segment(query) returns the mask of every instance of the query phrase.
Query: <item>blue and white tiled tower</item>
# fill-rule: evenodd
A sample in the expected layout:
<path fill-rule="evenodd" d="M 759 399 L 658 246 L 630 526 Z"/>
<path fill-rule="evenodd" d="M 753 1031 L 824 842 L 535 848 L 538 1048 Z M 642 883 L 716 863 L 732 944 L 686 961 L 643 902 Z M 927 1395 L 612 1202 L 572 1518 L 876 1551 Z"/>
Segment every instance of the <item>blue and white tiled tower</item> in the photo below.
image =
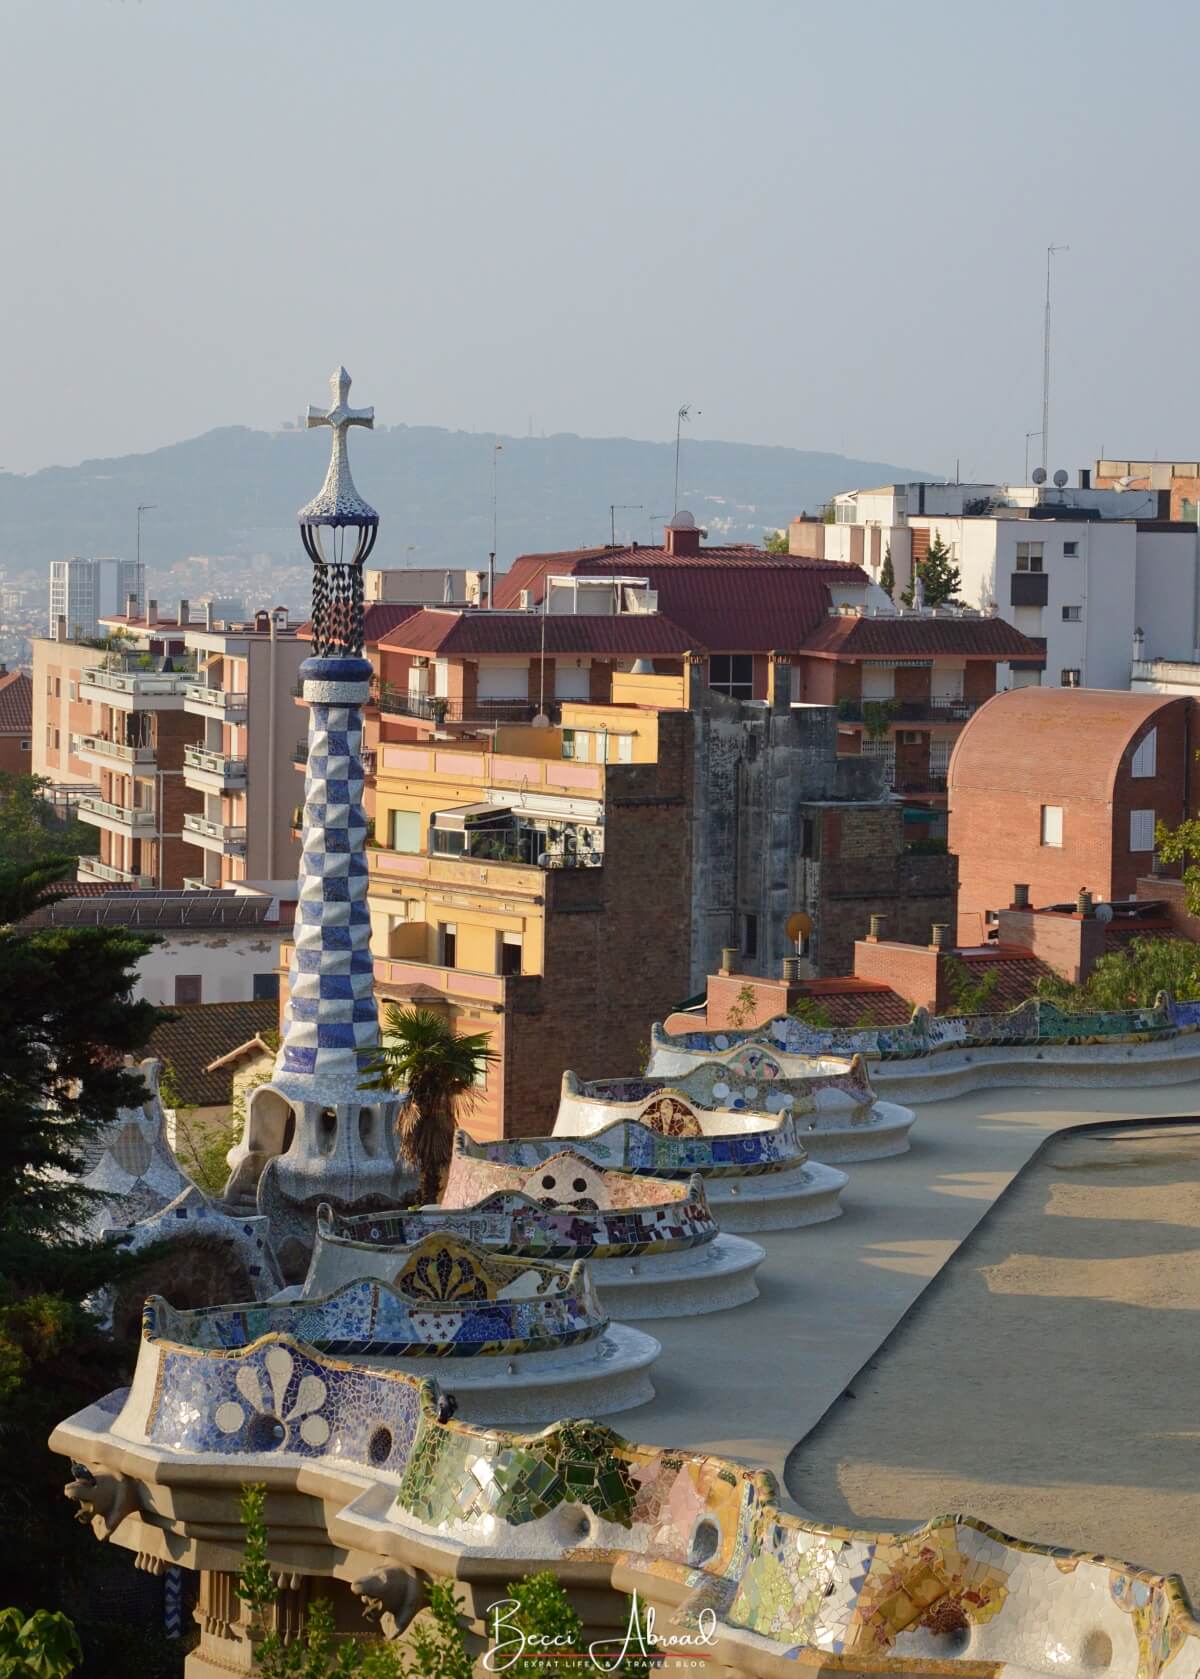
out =
<path fill-rule="evenodd" d="M 297 917 L 283 1040 L 271 1081 L 252 1093 L 247 1131 L 273 1154 L 258 1183 L 258 1205 L 272 1220 L 272 1233 L 286 1276 L 300 1274 L 311 1245 L 316 1209 L 321 1202 L 362 1210 L 395 1204 L 406 1183 L 397 1161 L 396 1098 L 361 1088 L 364 1066 L 379 1046 L 368 907 L 367 825 L 363 806 L 362 709 L 368 698 L 371 667 L 363 656 L 363 567 L 376 539 L 379 516 L 356 492 L 349 466 L 347 432 L 351 426 L 373 427 L 373 410 L 349 407 L 350 375 L 340 367 L 330 379 L 334 402 L 328 411 L 309 408 L 307 425 L 332 427 L 332 456 L 322 491 L 298 514 L 302 538 L 314 568 L 312 628 L 314 655 L 302 663 L 303 696 L 310 710 Z"/>

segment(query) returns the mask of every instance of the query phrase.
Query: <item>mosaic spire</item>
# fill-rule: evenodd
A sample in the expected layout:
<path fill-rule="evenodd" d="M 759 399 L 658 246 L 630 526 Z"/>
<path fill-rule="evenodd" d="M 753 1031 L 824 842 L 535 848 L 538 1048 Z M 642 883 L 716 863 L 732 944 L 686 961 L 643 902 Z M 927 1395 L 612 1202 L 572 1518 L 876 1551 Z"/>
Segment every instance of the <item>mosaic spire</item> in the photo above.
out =
<path fill-rule="evenodd" d="M 373 426 L 373 410 L 348 407 L 349 375 L 340 367 L 330 380 L 335 400 L 328 412 L 309 409 L 309 426 L 328 424 L 334 433 L 331 462 L 322 491 L 299 515 L 302 539 L 314 567 L 312 626 L 314 654 L 299 667 L 309 721 L 298 901 L 282 1044 L 271 1081 L 252 1095 L 247 1143 L 253 1152 L 256 1117 L 262 1120 L 259 1148 L 275 1139 L 272 1158 L 259 1181 L 258 1201 L 277 1239 L 295 1238 L 310 1248 L 317 1204 L 326 1199 L 345 1208 L 393 1204 L 400 1185 L 396 1160 L 395 1099 L 361 1089 L 364 1066 L 379 1046 L 368 906 L 367 821 L 363 806 L 362 709 L 368 698 L 371 667 L 362 656 L 362 568 L 378 533 L 378 515 L 359 497 L 350 474 L 345 435 L 350 425 Z M 285 1272 L 295 1269 L 281 1249 Z"/>

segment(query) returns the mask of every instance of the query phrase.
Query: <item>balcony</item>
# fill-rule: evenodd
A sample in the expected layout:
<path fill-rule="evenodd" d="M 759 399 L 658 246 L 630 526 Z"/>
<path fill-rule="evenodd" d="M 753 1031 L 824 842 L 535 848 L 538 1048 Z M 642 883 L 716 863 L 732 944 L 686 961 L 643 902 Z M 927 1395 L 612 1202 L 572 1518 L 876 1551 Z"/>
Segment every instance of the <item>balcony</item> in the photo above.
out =
<path fill-rule="evenodd" d="M 926 699 L 908 700 L 884 699 L 841 699 L 836 702 L 838 722 L 861 723 L 875 718 L 885 725 L 895 724 L 905 726 L 914 723 L 949 724 L 968 720 L 987 700 L 970 701 L 959 698 L 930 697 Z"/>
<path fill-rule="evenodd" d="M 184 688 L 184 709 L 188 714 L 208 717 L 217 716 L 228 722 L 244 720 L 248 710 L 248 696 L 245 692 L 228 691 L 201 681 L 191 680 Z"/>
<path fill-rule="evenodd" d="M 504 1004 L 506 987 L 512 982 L 509 976 L 481 973 L 410 960 L 398 960 L 376 957 L 374 961 L 374 975 L 376 984 L 384 994 L 397 989 L 407 996 L 415 986 L 442 993 L 449 998 Z"/>
<path fill-rule="evenodd" d="M 436 726 L 474 724 L 485 727 L 532 722 L 540 710 L 537 704 L 526 700 L 481 698 L 468 701 L 411 693 L 388 684 L 374 683 L 372 687 L 371 701 L 381 713 L 430 722 Z M 554 722 L 561 717 L 561 703 L 547 697 L 542 710 Z"/>
<path fill-rule="evenodd" d="M 208 790 L 241 790 L 247 786 L 247 761 L 243 758 L 233 757 L 195 745 L 189 745 L 184 747 L 184 783 L 190 787 Z"/>
<path fill-rule="evenodd" d="M 79 819 L 92 825 L 124 835 L 152 835 L 156 829 L 157 817 L 153 810 L 124 807 L 91 795 L 85 795 L 78 800 L 77 811 Z"/>
<path fill-rule="evenodd" d="M 157 883 L 155 876 L 135 873 L 117 868 L 96 858 L 88 857 L 79 857 L 77 875 L 80 881 L 96 881 L 120 884 L 139 889 L 154 889 Z"/>
<path fill-rule="evenodd" d="M 104 704 L 126 710 L 177 710 L 181 707 L 186 687 L 194 680 L 194 673 L 96 667 L 87 667 L 82 672 L 79 692 L 81 700 Z"/>
<path fill-rule="evenodd" d="M 101 736 L 72 734 L 70 738 L 70 748 L 72 755 L 99 766 L 112 769 L 114 763 L 129 767 L 153 768 L 155 763 L 155 747 L 148 745 L 132 745 L 110 740 Z"/>
<path fill-rule="evenodd" d="M 215 821 L 198 814 L 190 813 L 183 817 L 183 838 L 208 850 L 231 856 L 243 856 L 246 850 L 247 830 L 244 826 L 234 826 Z"/>

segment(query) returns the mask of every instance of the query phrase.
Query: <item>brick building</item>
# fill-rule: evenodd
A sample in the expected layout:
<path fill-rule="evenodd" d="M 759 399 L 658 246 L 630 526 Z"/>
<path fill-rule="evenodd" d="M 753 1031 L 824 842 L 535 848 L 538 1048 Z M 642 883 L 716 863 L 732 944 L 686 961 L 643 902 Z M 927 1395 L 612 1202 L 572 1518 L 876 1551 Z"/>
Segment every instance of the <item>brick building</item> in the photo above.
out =
<path fill-rule="evenodd" d="M 998 695 L 973 716 L 962 731 L 949 770 L 949 843 L 959 862 L 958 937 L 965 944 L 980 944 L 987 935 L 988 916 L 1011 903 L 1014 877 L 1028 884 L 1033 904 L 1073 903 L 1083 888 L 1097 901 L 1129 898 L 1152 863 L 1156 822 L 1173 826 L 1195 810 L 1196 711 L 1192 699 L 1177 696 L 1095 690 L 1025 688 Z"/>

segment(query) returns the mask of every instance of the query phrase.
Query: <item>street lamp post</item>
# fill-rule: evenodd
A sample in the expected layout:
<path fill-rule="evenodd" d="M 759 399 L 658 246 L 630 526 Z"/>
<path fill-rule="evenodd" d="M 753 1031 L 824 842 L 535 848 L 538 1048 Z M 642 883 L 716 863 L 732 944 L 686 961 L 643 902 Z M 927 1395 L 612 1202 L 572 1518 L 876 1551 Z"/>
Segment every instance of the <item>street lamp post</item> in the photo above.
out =
<path fill-rule="evenodd" d="M 137 517 L 136 558 L 139 570 L 139 588 L 141 585 L 141 539 L 142 517 L 145 511 L 154 510 L 158 504 L 137 504 Z"/>

